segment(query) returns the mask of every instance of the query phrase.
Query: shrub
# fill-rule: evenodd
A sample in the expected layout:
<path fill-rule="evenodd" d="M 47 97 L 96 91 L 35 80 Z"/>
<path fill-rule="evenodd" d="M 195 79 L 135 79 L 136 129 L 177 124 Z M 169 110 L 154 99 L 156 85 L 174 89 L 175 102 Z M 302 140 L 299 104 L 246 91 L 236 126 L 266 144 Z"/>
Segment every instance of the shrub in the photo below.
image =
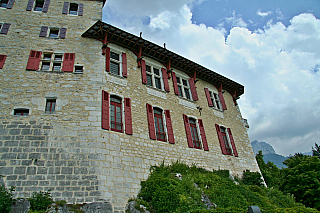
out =
<path fill-rule="evenodd" d="M 0 186 L 0 212 L 5 213 L 9 213 L 11 209 L 11 205 L 13 200 L 12 198 L 13 192 L 15 189 L 12 185 L 10 189 L 6 189 L 4 186 Z"/>
<path fill-rule="evenodd" d="M 253 185 L 262 186 L 263 184 L 263 180 L 260 173 L 258 172 L 250 172 L 249 170 L 245 170 L 243 173 L 242 180 L 244 184 L 249 185 Z"/>
<path fill-rule="evenodd" d="M 43 211 L 47 210 L 47 209 L 53 202 L 53 200 L 50 193 L 50 189 L 48 192 L 41 192 L 43 191 L 38 192 L 34 192 L 31 197 L 32 198 L 28 198 L 29 202 L 30 202 L 30 206 L 31 210 L 36 211 Z"/>

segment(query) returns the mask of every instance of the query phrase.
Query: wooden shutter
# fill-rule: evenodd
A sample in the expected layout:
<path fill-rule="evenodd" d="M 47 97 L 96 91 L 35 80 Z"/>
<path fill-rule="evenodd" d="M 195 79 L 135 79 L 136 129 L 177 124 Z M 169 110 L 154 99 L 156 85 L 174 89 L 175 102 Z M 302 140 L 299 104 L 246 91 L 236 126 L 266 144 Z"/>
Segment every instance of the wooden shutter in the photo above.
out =
<path fill-rule="evenodd" d="M 6 57 L 6 55 L 0 55 L 0 69 L 2 69 L 4 65 Z"/>
<path fill-rule="evenodd" d="M 110 48 L 108 47 L 106 47 L 106 55 L 105 53 L 106 57 L 106 71 L 109 72 L 110 72 Z"/>
<path fill-rule="evenodd" d="M 143 84 L 147 84 L 147 80 L 146 69 L 146 65 L 145 60 L 141 60 L 141 68 L 142 82 Z"/>
<path fill-rule="evenodd" d="M 179 95 L 179 92 L 177 82 L 176 76 L 175 72 L 172 72 L 172 78 L 174 89 L 175 94 L 178 95 Z"/>
<path fill-rule="evenodd" d="M 131 105 L 131 99 L 129 98 L 124 98 L 125 106 L 125 124 L 126 130 L 125 128 L 126 134 L 132 135 L 133 134 L 132 127 L 132 122 Z"/>
<path fill-rule="evenodd" d="M 225 143 L 224 143 L 221 132 L 220 127 L 218 124 L 215 124 L 216 129 L 220 145 L 222 152 L 222 154 L 227 154 Z"/>
<path fill-rule="evenodd" d="M 64 59 L 63 64 L 62 71 L 67 72 L 73 72 L 74 63 L 75 57 L 75 53 L 65 53 L 64 55 Z"/>
<path fill-rule="evenodd" d="M 44 3 L 44 4 L 42 12 L 48 13 L 47 12 L 49 7 L 50 1 L 51 0 L 46 0 Z"/>
<path fill-rule="evenodd" d="M 84 6 L 83 3 L 80 3 L 78 9 L 78 14 L 79 16 L 83 16 L 83 10 Z"/>
<path fill-rule="evenodd" d="M 63 9 L 62 15 L 63 14 L 68 14 L 69 6 L 69 2 L 64 2 Z"/>
<path fill-rule="evenodd" d="M 12 9 L 13 5 L 15 0 L 9 0 L 8 4 L 7 5 L 7 9 Z"/>
<path fill-rule="evenodd" d="M 26 70 L 38 70 L 39 68 L 39 66 L 41 59 L 42 52 L 41 51 L 37 51 L 31 50 L 28 61 Z"/>
<path fill-rule="evenodd" d="M 155 129 L 154 118 L 153 109 L 152 105 L 151 105 L 147 103 L 146 102 L 147 111 L 148 123 L 149 129 L 149 133 L 150 139 L 152 139 L 156 140 L 156 134 Z"/>
<path fill-rule="evenodd" d="M 7 34 L 11 24 L 9 23 L 4 23 L 3 25 L 0 33 L 3 34 Z"/>
<path fill-rule="evenodd" d="M 110 129 L 109 114 L 109 102 L 110 98 L 109 93 L 103 90 L 102 91 L 102 112 L 101 125 L 102 129 L 110 130 L 108 129 Z"/>
<path fill-rule="evenodd" d="M 175 144 L 173 131 L 171 118 L 170 111 L 170 110 L 165 110 L 166 125 L 167 127 L 168 139 L 169 143 L 174 144 L 174 142 Z"/>
<path fill-rule="evenodd" d="M 162 73 L 164 85 L 165 91 L 170 92 L 170 90 L 168 80 L 168 75 L 165 68 L 160 69 L 162 70 Z"/>
<path fill-rule="evenodd" d="M 127 60 L 126 53 L 123 52 L 122 55 L 122 73 L 123 77 L 127 77 Z"/>
<path fill-rule="evenodd" d="M 224 98 L 222 91 L 219 91 L 218 93 L 219 97 L 223 110 L 227 110 L 227 109 Z"/>
<path fill-rule="evenodd" d="M 232 146 L 234 156 L 237 157 L 238 157 L 237 149 L 236 148 L 233 137 L 231 131 L 230 127 L 229 129 L 228 127 L 227 130 L 229 136 L 230 142 Z"/>
<path fill-rule="evenodd" d="M 29 11 L 31 11 L 33 7 L 34 1 L 35 0 L 29 0 L 27 6 L 26 10 Z"/>
<path fill-rule="evenodd" d="M 206 151 L 210 151 L 209 150 L 206 137 L 204 128 L 202 119 L 198 119 L 198 122 L 201 136 L 204 150 Z"/>
<path fill-rule="evenodd" d="M 190 89 L 192 94 L 193 101 L 199 100 L 198 99 L 198 97 L 195 84 L 194 81 L 193 77 L 192 79 L 191 77 L 189 80 Z"/>
<path fill-rule="evenodd" d="M 188 145 L 191 149 L 192 148 L 194 147 L 193 142 L 192 135 L 191 137 L 191 132 L 190 128 L 189 119 L 187 115 L 183 114 L 184 123 L 185 127 L 186 134 Z"/>
<path fill-rule="evenodd" d="M 204 88 L 208 103 L 209 107 L 213 107 L 214 106 L 211 98 L 210 93 L 208 89 L 209 88 Z"/>
<path fill-rule="evenodd" d="M 39 36 L 40 37 L 46 37 L 47 35 L 48 27 L 46 26 L 42 26 L 41 29 Z"/>
<path fill-rule="evenodd" d="M 63 38 L 63 40 L 66 36 L 66 34 L 67 28 L 61 28 L 60 31 L 59 38 Z"/>

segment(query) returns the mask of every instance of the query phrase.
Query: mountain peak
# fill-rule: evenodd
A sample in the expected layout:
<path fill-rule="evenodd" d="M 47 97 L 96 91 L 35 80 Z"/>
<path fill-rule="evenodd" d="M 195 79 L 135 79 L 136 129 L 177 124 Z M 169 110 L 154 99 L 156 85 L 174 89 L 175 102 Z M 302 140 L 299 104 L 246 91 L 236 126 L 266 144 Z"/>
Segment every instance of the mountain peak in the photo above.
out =
<path fill-rule="evenodd" d="M 274 149 L 271 145 L 267 143 L 262 141 L 260 142 L 256 140 L 255 140 L 251 142 L 252 147 L 255 155 L 261 150 L 263 154 L 263 155 L 270 154 L 276 154 L 275 150 Z"/>

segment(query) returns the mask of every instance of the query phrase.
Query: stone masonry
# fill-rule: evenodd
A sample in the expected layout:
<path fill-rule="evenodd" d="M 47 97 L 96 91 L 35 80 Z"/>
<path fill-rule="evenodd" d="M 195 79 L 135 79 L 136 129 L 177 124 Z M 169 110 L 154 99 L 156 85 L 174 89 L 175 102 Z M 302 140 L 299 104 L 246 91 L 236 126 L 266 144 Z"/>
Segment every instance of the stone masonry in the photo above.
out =
<path fill-rule="evenodd" d="M 50 189 L 55 200 L 65 200 L 69 203 L 86 203 L 102 201 L 110 201 L 115 212 L 123 212 L 128 199 L 139 192 L 141 180 L 147 179 L 150 165 L 160 164 L 163 160 L 166 164 L 179 160 L 190 165 L 195 164 L 209 170 L 216 169 L 228 169 L 233 174 L 241 174 L 244 170 L 259 171 L 239 108 L 234 105 L 232 95 L 226 91 L 223 95 L 228 109 L 224 111 L 209 108 L 203 88 L 219 91 L 210 83 L 201 79 L 196 83 L 199 101 L 191 101 L 174 95 L 173 80 L 169 79 L 170 93 L 141 84 L 141 72 L 137 65 L 137 55 L 128 49 L 114 44 L 108 44 L 108 47 L 127 53 L 128 78 L 124 78 L 105 72 L 105 56 L 101 54 L 101 41 L 80 36 L 102 17 L 103 1 L 78 0 L 70 2 L 83 4 L 83 16 L 69 15 L 62 14 L 64 1 L 60 0 L 51 1 L 47 13 L 26 10 L 29 0 L 15 0 L 12 9 L 0 8 L 0 23 L 11 23 L 8 34 L 0 34 L 0 53 L 7 56 L 3 67 L 0 72 L 0 173 L 7 187 L 16 186 L 15 197 L 29 197 L 33 191 L 46 191 Z M 131 97 L 133 135 L 101 129 L 101 106 L 102 90 L 123 97 Z M 75 65 L 83 65 L 83 73 L 67 72 L 33 71 L 26 70 L 29 55 L 31 50 L 56 53 L 75 53 Z M 165 110 L 170 110 L 175 144 L 149 139 L 146 102 Z M 209 151 L 188 147 L 183 118 L 184 114 L 203 120 Z M 226 155 L 222 154 L 215 126 L 216 123 L 231 128 L 239 156 Z M 38 37 L 42 26 L 67 28 L 65 39 L 57 38 Z M 45 112 L 46 98 L 56 98 L 56 107 L 54 112 Z M 20 108 L 29 109 L 29 116 L 14 115 L 14 110 Z M 146 62 L 163 67 L 157 60 L 145 57 Z M 177 75 L 188 77 L 183 70 L 175 69 Z M 202 106 L 201 116 L 196 106 Z"/>

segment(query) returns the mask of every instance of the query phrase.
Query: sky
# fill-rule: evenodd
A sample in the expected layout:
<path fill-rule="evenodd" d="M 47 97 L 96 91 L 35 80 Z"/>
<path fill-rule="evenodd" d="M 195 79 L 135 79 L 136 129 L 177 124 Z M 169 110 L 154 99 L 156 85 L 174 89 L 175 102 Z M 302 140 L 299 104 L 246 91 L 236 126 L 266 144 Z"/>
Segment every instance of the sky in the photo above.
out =
<path fill-rule="evenodd" d="M 299 152 L 310 152 L 315 143 L 320 144 L 320 0 L 169 0 L 108 0 L 103 10 L 103 21 L 138 36 L 141 31 L 143 38 L 159 45 L 166 43 L 166 48 L 231 79 L 245 86 L 245 92 L 238 101 L 242 116 L 248 120 L 250 127 L 248 132 L 250 141 L 256 140 L 266 142 L 272 145 L 277 153 L 287 156 Z"/>

